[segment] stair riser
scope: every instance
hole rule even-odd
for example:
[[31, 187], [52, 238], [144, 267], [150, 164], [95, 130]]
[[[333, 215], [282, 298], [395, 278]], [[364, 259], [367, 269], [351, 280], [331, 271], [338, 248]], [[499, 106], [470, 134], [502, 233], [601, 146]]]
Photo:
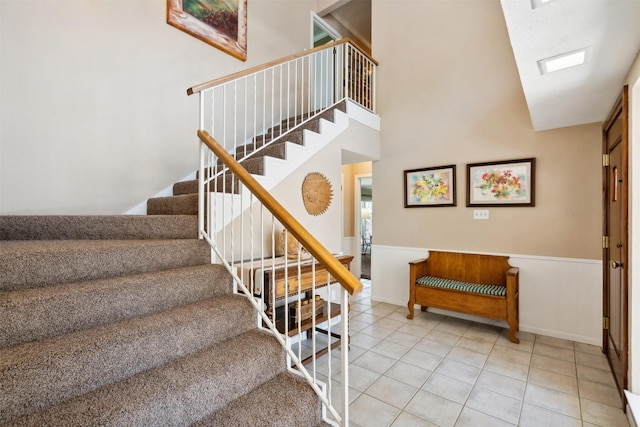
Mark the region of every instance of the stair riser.
[[200, 352], [95, 391], [81, 398], [69, 400], [57, 406], [19, 420], [16, 425], [28, 426], [57, 425], [63, 420], [69, 425], [188, 426], [243, 395], [284, 370], [284, 351], [271, 336], [255, 331], [236, 337]]
[[[154, 313], [232, 292], [232, 280], [222, 265], [205, 265], [193, 267], [180, 268], [153, 273], [69, 284], [14, 292], [8, 295], [0, 304], [0, 348], [48, 338], [113, 322], [117, 322], [135, 317]], [[47, 322], [41, 321], [50, 317]]]
[[16, 290], [127, 275], [210, 263], [210, 248], [206, 242], [199, 240], [186, 240], [100, 241], [63, 241], [5, 242], [0, 249], [0, 271], [2, 275], [0, 290]]
[[[30, 343], [0, 351], [0, 389], [4, 390], [0, 395], [0, 423], [29, 413], [126, 378], [149, 369], [160, 366], [177, 358], [198, 352], [255, 327], [256, 323], [252, 308], [246, 298], [239, 296], [228, 296], [208, 300], [195, 304], [156, 314], [60, 337], [38, 343]], [[220, 384], [222, 391], [227, 386]]]

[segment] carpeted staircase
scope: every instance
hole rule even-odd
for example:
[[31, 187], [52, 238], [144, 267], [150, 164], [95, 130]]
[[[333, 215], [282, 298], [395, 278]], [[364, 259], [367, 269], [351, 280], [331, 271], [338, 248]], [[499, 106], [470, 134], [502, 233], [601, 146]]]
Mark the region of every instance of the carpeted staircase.
[[[233, 294], [231, 277], [222, 266], [210, 264], [210, 249], [204, 241], [197, 239], [196, 184], [179, 182], [176, 197], [149, 201], [149, 216], [0, 216], [0, 425], [39, 426], [47, 425], [84, 426], [100, 425], [143, 426], [197, 425], [202, 426], [308, 426], [323, 425], [319, 400], [308, 385], [286, 370], [284, 352], [273, 336], [257, 328], [257, 315], [245, 297]], [[257, 155], [245, 161], [248, 167], [259, 163]], [[264, 154], [277, 154], [277, 148], [268, 148]]]
[[[304, 145], [304, 130], [318, 133], [320, 129], [320, 119], [334, 121], [335, 110], [346, 111], [346, 105], [344, 101], [319, 114], [313, 118], [294, 128], [293, 125], [307, 119], [306, 116], [286, 119], [280, 124], [268, 130], [266, 134], [254, 138], [252, 142], [246, 145], [240, 146], [236, 149], [236, 158], [246, 158], [239, 163], [250, 173], [256, 175], [262, 175], [266, 174], [264, 158], [266, 156], [282, 159], [286, 159], [286, 142]], [[173, 196], [152, 198], [147, 201], [147, 215], [196, 215], [198, 207], [198, 179], [176, 183], [173, 187]], [[227, 175], [227, 182], [217, 181], [220, 188], [224, 185], [227, 191], [231, 191], [231, 185], [235, 184], [237, 189], [237, 181], [231, 184], [231, 177]]]

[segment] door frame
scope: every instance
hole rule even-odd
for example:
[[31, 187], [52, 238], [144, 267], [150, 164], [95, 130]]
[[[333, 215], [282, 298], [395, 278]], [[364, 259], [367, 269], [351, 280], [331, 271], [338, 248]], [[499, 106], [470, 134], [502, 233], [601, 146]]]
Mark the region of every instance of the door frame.
[[313, 48], [315, 44], [315, 36], [314, 25], [316, 24], [329, 34], [334, 40], [338, 40], [342, 38], [341, 34], [337, 30], [330, 26], [327, 22], [314, 12], [311, 12], [311, 21], [310, 38], [311, 42], [310, 43], [310, 47]]
[[364, 174], [358, 174], [354, 175], [354, 233], [355, 237], [354, 248], [356, 255], [354, 258], [355, 271], [357, 275], [356, 277], [360, 278], [362, 271], [361, 264], [362, 242], [361, 217], [361, 178], [368, 178], [372, 177], [372, 173], [368, 173]]
[[619, 384], [615, 373], [614, 378], [620, 391], [624, 411], [626, 407], [626, 399], [623, 390], [628, 389], [629, 363], [629, 285], [628, 281], [629, 275], [628, 269], [629, 253], [629, 186], [629, 107], [628, 86], [624, 85], [611, 111], [603, 123], [602, 130], [602, 143], [603, 165], [602, 171], [603, 195], [603, 253], [602, 257], [603, 265], [603, 327], [602, 332], [603, 342], [602, 351], [606, 356], [613, 373], [615, 369], [609, 357], [609, 331], [608, 326], [610, 301], [609, 296], [610, 285], [609, 280], [609, 266], [611, 261], [608, 240], [609, 213], [608, 206], [608, 199], [610, 195], [609, 168], [604, 159], [609, 153], [607, 131], [614, 122], [618, 116], [622, 114], [622, 132], [621, 141], [623, 173], [622, 179], [625, 184], [624, 188], [625, 194], [622, 207], [623, 214], [622, 225], [622, 255], [620, 260], [623, 266], [622, 271], [622, 305], [621, 310], [625, 333], [622, 339], [622, 348], [624, 353], [622, 359], [622, 384]]

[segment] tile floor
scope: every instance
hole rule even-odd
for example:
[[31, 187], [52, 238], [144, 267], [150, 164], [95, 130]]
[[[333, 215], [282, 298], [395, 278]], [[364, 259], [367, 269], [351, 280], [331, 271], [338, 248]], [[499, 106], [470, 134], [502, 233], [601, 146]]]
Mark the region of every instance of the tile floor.
[[[357, 427], [444, 426], [498, 427], [505, 426], [585, 426], [628, 426], [612, 376], [605, 358], [598, 347], [560, 339], [519, 332], [520, 344], [511, 344], [504, 329], [417, 310], [413, 320], [406, 319], [406, 307], [370, 301], [370, 281], [363, 280], [366, 289], [351, 300], [350, 325], [351, 340], [350, 353], [350, 425]], [[334, 380], [340, 381], [340, 372], [332, 374]], [[339, 402], [339, 391], [335, 391], [334, 402]], [[331, 357], [339, 357], [339, 352], [334, 351]]]

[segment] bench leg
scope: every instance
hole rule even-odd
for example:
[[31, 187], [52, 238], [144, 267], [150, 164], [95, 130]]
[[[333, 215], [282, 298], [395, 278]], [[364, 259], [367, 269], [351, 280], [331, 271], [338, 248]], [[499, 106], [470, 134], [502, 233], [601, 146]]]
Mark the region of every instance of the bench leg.
[[409, 314], [407, 316], [408, 319], [413, 319], [414, 315], [414, 301], [413, 301], [410, 299], [407, 305], [409, 310]]
[[422, 306], [421, 304], [421, 312], [426, 312], [428, 307], [426, 306]]
[[510, 326], [509, 334], [509, 338], [511, 342], [518, 344], [519, 344], [519, 340], [516, 335], [517, 330], [518, 330], [517, 326]]

